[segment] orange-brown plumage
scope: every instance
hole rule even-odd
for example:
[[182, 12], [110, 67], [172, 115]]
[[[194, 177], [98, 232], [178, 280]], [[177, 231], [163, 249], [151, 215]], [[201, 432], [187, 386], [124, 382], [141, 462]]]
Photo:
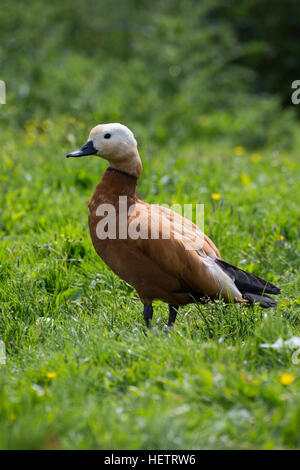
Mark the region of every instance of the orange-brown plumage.
[[[90, 154], [96, 154], [109, 160], [110, 166], [105, 172], [95, 190], [89, 205], [89, 228], [95, 250], [107, 265], [120, 277], [135, 288], [144, 305], [144, 316], [147, 323], [152, 316], [152, 300], [158, 299], [168, 303], [170, 307], [169, 325], [175, 321], [177, 307], [195, 301], [203, 302], [221, 297], [227, 302], [231, 300], [237, 302], [252, 303], [262, 298], [261, 306], [268, 307], [276, 305], [273, 299], [265, 295], [266, 291], [273, 294], [280, 293], [279, 289], [264, 280], [236, 268], [222, 261], [219, 251], [211, 240], [195, 225], [169, 209], [144, 202], [138, 199], [136, 192], [136, 184], [142, 168], [133, 134], [123, 126], [117, 124], [94, 127], [86, 146], [78, 151], [72, 153], [68, 156], [80, 156]], [[106, 214], [97, 210], [104, 204], [109, 204], [114, 208], [116, 217], [115, 237], [100, 238], [97, 230], [98, 224], [104, 221]], [[128, 235], [132, 223], [140, 228], [144, 235], [136, 239]], [[124, 212], [128, 237], [120, 238], [119, 233], [119, 217], [124, 221]], [[170, 236], [165, 239], [163, 233], [166, 224], [170, 229]], [[126, 198], [126, 203], [121, 211], [119, 203], [121, 197]], [[180, 233], [183, 222], [187, 228], [184, 234]], [[156, 232], [155, 238], [151, 238], [152, 230]], [[130, 207], [135, 209], [128, 213]]]

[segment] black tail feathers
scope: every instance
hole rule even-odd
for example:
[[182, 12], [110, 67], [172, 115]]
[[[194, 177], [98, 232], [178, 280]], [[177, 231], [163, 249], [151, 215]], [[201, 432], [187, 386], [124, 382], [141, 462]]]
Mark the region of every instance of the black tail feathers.
[[277, 303], [274, 299], [267, 295], [261, 295], [250, 293], [244, 293], [243, 296], [244, 299], [248, 300], [250, 305], [252, 305], [255, 303], [259, 303], [261, 307], [266, 308], [270, 308], [274, 307], [278, 304]]
[[277, 302], [266, 294], [270, 294], [277, 295], [281, 293], [280, 289], [273, 284], [261, 278], [229, 264], [222, 260], [217, 259], [216, 262], [233, 281], [242, 294], [244, 299], [247, 299], [251, 304], [259, 302], [262, 307], [266, 308], [275, 307], [277, 304]]

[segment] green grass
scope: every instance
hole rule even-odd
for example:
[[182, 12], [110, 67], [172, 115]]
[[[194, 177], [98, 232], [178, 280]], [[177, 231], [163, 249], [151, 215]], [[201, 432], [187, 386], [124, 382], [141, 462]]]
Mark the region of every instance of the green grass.
[[[173, 331], [166, 332], [167, 306], [156, 301], [152, 330], [146, 336], [142, 315], [142, 306], [134, 290], [114, 275], [97, 256], [90, 241], [87, 223], [87, 203], [107, 163], [94, 157], [69, 161], [63, 155], [85, 141], [90, 125], [61, 119], [58, 123], [47, 122], [40, 127], [30, 122], [23, 132], [4, 131], [1, 139], [0, 286], [0, 336], [6, 345], [7, 363], [0, 367], [0, 448], [71, 449], [109, 448], [114, 449], [173, 449], [177, 448], [226, 449], [291, 449], [300, 447], [300, 365], [292, 364], [290, 350], [261, 349], [261, 344], [300, 334], [299, 217], [300, 192], [298, 144], [291, 152], [263, 148], [256, 164], [250, 151], [237, 156], [231, 144], [193, 142], [190, 147], [173, 148], [171, 144], [160, 150], [146, 140], [141, 148], [144, 170], [138, 189], [139, 196], [154, 203], [205, 203], [205, 231], [212, 237], [226, 260], [278, 284], [282, 289], [278, 307], [272, 310], [250, 309], [235, 305], [226, 307], [220, 303], [203, 306], [187, 306], [181, 309]], [[296, 375], [292, 384], [283, 385], [279, 379], [284, 372]], [[211, 193], [220, 193], [221, 199], [212, 203]]]

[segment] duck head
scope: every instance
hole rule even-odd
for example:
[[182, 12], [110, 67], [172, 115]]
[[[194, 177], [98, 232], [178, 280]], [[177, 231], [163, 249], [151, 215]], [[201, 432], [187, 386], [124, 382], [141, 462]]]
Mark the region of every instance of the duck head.
[[66, 157], [81, 157], [89, 155], [95, 155], [103, 158], [109, 161], [110, 166], [133, 175], [139, 177], [142, 170], [141, 160], [137, 148], [137, 143], [133, 134], [127, 127], [119, 123], [113, 123], [109, 124], [102, 124], [98, 125], [91, 130], [89, 137], [86, 143], [79, 149], [67, 154]]

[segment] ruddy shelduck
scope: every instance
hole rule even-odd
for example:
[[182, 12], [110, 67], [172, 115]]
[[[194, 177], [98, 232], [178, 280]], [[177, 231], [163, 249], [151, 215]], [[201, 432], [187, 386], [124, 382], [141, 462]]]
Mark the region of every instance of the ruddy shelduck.
[[[86, 143], [82, 148], [68, 154], [67, 157], [81, 157], [89, 155], [95, 155], [108, 160], [109, 164], [95, 190], [89, 205], [89, 225], [91, 237], [95, 250], [102, 259], [117, 275], [135, 288], [144, 306], [144, 318], [148, 327], [153, 315], [152, 301], [158, 299], [169, 304], [169, 327], [175, 322], [178, 307], [193, 302], [205, 303], [210, 300], [223, 299], [226, 303], [233, 302], [248, 304], [258, 303], [263, 307], [267, 308], [276, 306], [276, 301], [266, 294], [280, 294], [280, 289], [265, 280], [231, 265], [221, 259], [221, 255], [213, 242], [193, 223], [165, 207], [149, 204], [138, 199], [136, 192], [136, 185], [142, 171], [142, 165], [134, 135], [127, 127], [118, 123], [97, 125], [92, 130]], [[113, 218], [110, 232], [108, 216], [109, 212]]]

